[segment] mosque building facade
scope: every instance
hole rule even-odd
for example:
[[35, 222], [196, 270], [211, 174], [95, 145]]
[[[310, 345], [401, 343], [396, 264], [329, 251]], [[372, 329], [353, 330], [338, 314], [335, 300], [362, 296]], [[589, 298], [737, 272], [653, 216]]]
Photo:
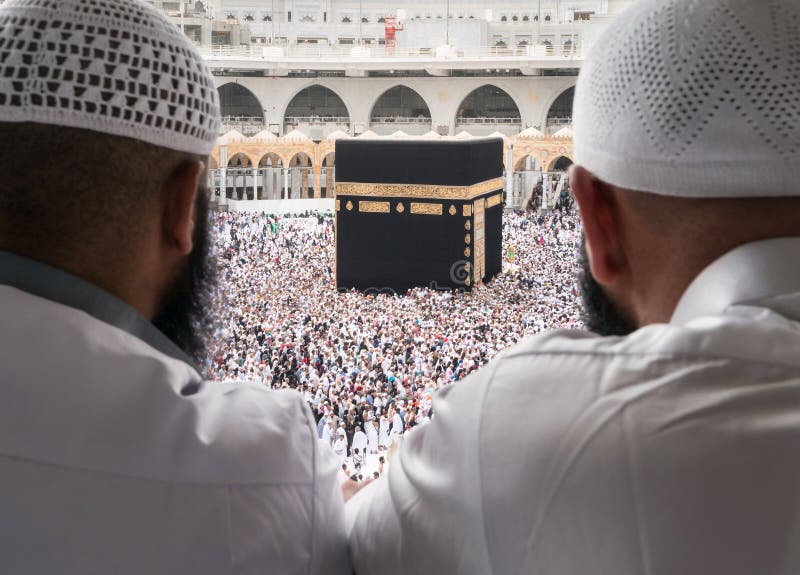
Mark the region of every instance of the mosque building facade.
[[551, 196], [557, 196], [566, 179], [562, 174], [572, 160], [572, 101], [577, 75], [587, 51], [598, 36], [634, 0], [502, 0], [388, 2], [373, 0], [209, 0], [205, 2], [153, 1], [170, 16], [198, 46], [215, 75], [222, 105], [223, 133], [212, 157], [211, 185], [221, 203], [252, 200], [332, 198], [335, 187], [335, 141], [340, 138], [467, 138], [493, 135], [505, 139], [506, 201], [510, 207], [522, 207], [539, 180]]

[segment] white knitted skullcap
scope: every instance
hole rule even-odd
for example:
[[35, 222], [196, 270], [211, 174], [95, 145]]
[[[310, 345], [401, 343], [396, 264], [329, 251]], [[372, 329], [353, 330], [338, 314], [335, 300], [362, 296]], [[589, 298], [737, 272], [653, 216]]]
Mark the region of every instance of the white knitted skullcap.
[[201, 155], [210, 154], [218, 134], [220, 118], [218, 97], [211, 74], [198, 53], [181, 31], [154, 8], [139, 0], [7, 0], [0, 8], [0, 122], [31, 122], [78, 128], [131, 138], [178, 151]]
[[638, 0], [601, 36], [580, 73], [574, 104], [574, 138], [576, 161], [604, 181], [623, 188], [684, 197], [752, 197], [800, 195], [800, 3], [794, 0]]

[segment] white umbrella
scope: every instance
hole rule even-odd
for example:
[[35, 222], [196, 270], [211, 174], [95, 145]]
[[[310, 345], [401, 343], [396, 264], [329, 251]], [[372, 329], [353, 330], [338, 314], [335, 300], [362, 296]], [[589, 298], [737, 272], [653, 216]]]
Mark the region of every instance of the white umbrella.
[[324, 139], [328, 141], [333, 141], [341, 139], [349, 139], [350, 137], [348, 134], [341, 130], [337, 130], [328, 135]]
[[240, 132], [238, 130], [232, 129], [220, 137], [217, 142], [220, 145], [228, 144], [234, 142], [245, 140], [245, 136]]
[[432, 140], [439, 140], [443, 137], [440, 134], [435, 131], [432, 130], [419, 137], [421, 138], [419, 139]]
[[379, 139], [380, 137], [378, 134], [370, 130], [368, 130], [357, 136], [357, 138], [364, 139]]
[[311, 141], [304, 133], [297, 129], [294, 129], [280, 138], [279, 140], [283, 142], [292, 143], [301, 143]]
[[495, 138], [499, 138], [503, 139], [504, 143], [508, 144], [510, 142], [510, 138], [504, 134], [498, 131], [496, 131], [489, 135], [489, 137]]
[[553, 137], [558, 138], [570, 139], [573, 138], [574, 133], [572, 129], [568, 127], [564, 127], [553, 134]]
[[518, 134], [517, 138], [522, 139], [539, 139], [544, 138], [544, 134], [540, 131], [535, 128], [531, 127], [523, 131]]
[[251, 140], [257, 140], [263, 142], [274, 142], [278, 140], [277, 136], [268, 130], [265, 129], [252, 136]]

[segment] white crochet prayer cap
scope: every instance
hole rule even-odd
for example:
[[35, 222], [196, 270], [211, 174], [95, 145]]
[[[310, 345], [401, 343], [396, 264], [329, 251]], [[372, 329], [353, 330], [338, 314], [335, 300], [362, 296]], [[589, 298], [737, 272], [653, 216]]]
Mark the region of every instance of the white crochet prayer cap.
[[127, 137], [178, 151], [201, 155], [210, 154], [218, 134], [220, 119], [218, 96], [209, 70], [191, 43], [164, 15], [140, 0], [7, 0], [0, 8], [0, 122], [31, 122], [84, 129], [107, 134]]
[[596, 43], [579, 76], [574, 105], [574, 141], [576, 161], [600, 179], [623, 188], [667, 195], [701, 198], [787, 196], [800, 195], [800, 35], [800, 4], [793, 0], [639, 0], [612, 24]]

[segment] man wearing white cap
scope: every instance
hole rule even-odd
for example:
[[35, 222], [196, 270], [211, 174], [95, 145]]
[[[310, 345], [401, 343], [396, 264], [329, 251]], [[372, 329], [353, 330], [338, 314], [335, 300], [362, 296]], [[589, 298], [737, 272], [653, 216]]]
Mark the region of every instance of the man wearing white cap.
[[342, 498], [334, 455], [315, 440], [314, 420], [301, 396], [244, 384], [206, 384], [195, 367], [195, 359], [205, 356], [203, 334], [214, 332], [207, 295], [214, 291], [207, 258], [205, 167], [219, 130], [219, 104], [212, 76], [189, 41], [158, 11], [138, 0], [6, 0], [0, 11], [0, 393], [0, 572], [11, 574], [102, 574], [349, 573]]
[[596, 45], [580, 73], [574, 111], [576, 166], [570, 180], [583, 217], [587, 258], [584, 289], [588, 326], [596, 333], [562, 332], [535, 337], [504, 353], [478, 373], [436, 397], [432, 423], [408, 434], [387, 478], [368, 487], [347, 504], [354, 567], [360, 575], [381, 573], [692, 575], [788, 575], [800, 573], [800, 173], [800, 70], [796, 51], [800, 5], [790, 0], [640, 0], [624, 13]]

